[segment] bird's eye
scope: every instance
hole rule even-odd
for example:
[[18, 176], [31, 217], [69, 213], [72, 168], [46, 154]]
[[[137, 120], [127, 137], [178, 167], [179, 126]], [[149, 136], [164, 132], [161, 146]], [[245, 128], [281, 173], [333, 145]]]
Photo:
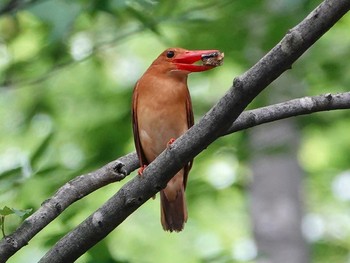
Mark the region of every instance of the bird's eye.
[[168, 51], [166, 55], [168, 57], [166, 58], [170, 58], [174, 57], [175, 53], [174, 51]]

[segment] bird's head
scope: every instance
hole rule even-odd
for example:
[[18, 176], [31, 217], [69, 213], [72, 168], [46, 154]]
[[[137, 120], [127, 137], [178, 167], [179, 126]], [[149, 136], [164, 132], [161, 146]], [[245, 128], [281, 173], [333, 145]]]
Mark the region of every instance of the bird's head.
[[181, 73], [186, 75], [193, 72], [199, 72], [209, 70], [219, 65], [214, 63], [204, 63], [204, 62], [222, 55], [220, 62], [220, 66], [223, 58], [223, 53], [217, 50], [188, 50], [181, 48], [169, 48], [162, 52], [159, 56], [152, 64], [152, 66], [158, 66], [162, 71], [169, 72], [176, 72]]

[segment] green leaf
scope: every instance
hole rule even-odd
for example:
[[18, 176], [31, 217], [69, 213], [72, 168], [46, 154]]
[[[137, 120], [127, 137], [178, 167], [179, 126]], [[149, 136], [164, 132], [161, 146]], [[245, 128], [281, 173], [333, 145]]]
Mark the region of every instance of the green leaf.
[[42, 156], [43, 154], [50, 144], [51, 141], [53, 137], [53, 133], [49, 133], [43, 140], [39, 145], [36, 150], [35, 150], [30, 158], [31, 165], [35, 167], [38, 161]]
[[81, 10], [81, 6], [75, 1], [50, 0], [48, 1], [42, 1], [38, 4], [31, 6], [28, 10], [45, 22], [51, 27], [50, 39], [54, 42], [64, 39], [67, 36], [71, 26]]
[[2, 209], [0, 209], [0, 215], [2, 216], [6, 216], [12, 214], [14, 214], [14, 211], [10, 208], [6, 206]]
[[17, 215], [18, 217], [22, 217], [31, 213], [32, 211], [32, 209], [22, 209], [24, 210], [19, 209], [11, 208], [7, 206], [6, 206], [2, 209], [0, 209], [0, 214], [1, 216], [5, 216], [13, 214]]
[[58, 164], [51, 164], [45, 167], [39, 169], [41, 170], [35, 171], [34, 175], [35, 174], [36, 176], [40, 175], [38, 176], [42, 175], [45, 176], [52, 172], [59, 171], [59, 170], [62, 166]]
[[14, 167], [16, 168], [12, 168], [4, 171], [0, 173], [0, 180], [7, 179], [10, 177], [12, 177], [16, 176], [21, 175], [22, 171], [22, 167]]
[[26, 215], [29, 215], [32, 211], [34, 209], [25, 209], [23, 210], [12, 208], [12, 210], [14, 213], [15, 214], [20, 217], [22, 217]]
[[126, 10], [128, 10], [130, 14], [142, 23], [144, 27], [150, 30], [157, 35], [160, 35], [160, 33], [157, 27], [157, 22], [151, 16], [147, 16], [143, 13], [131, 7], [130, 7]]

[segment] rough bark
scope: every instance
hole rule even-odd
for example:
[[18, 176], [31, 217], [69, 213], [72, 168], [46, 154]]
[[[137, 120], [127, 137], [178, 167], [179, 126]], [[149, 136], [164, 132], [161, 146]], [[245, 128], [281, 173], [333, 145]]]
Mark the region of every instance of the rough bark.
[[[346, 0], [333, 1], [326, 0], [298, 25], [289, 31], [285, 37], [265, 56], [255, 65], [243, 75], [235, 79], [234, 84], [221, 100], [203, 117], [201, 121], [180, 138], [145, 169], [142, 177], [136, 177], [122, 187], [120, 191], [117, 193], [100, 208], [75, 229], [64, 237], [42, 258], [41, 262], [72, 262], [103, 238], [116, 227], [128, 216], [140, 206], [165, 186], [167, 182], [182, 166], [219, 137], [226, 133], [230, 128], [232, 133], [236, 127], [231, 125], [247, 105], [269, 84], [292, 65], [303, 53], [341, 18], [350, 9], [350, 2]], [[0, 261], [4, 262], [26, 243], [16, 244], [17, 240], [8, 237], [0, 242]], [[247, 114], [249, 124], [245, 127], [251, 127], [260, 122], [273, 121], [268, 115], [260, 119], [253, 111]], [[330, 102], [323, 106], [323, 110], [331, 109], [336, 98], [331, 96]], [[315, 107], [305, 108], [303, 114], [315, 111]], [[26, 233], [22, 233], [26, 242], [32, 237], [25, 237]], [[313, 101], [306, 100], [306, 104], [313, 105]], [[263, 113], [273, 108], [264, 108]], [[294, 116], [293, 111], [289, 111], [290, 116]], [[345, 108], [343, 103], [340, 108]], [[240, 126], [244, 126], [241, 121]]]
[[145, 169], [142, 177], [136, 177], [123, 186], [120, 190], [99, 209], [72, 231], [64, 237], [42, 258], [40, 262], [72, 262], [109, 233], [121, 223], [129, 215], [166, 185], [173, 175], [186, 163], [192, 159], [228, 129], [231, 124], [251, 101], [268, 85], [292, 65], [303, 53], [341, 18], [350, 9], [350, 0], [340, 0], [336, 1], [326, 0], [298, 25], [289, 31], [285, 37], [273, 49], [248, 71], [241, 76], [235, 79], [234, 84], [213, 108], [203, 117], [199, 123], [178, 139]]
[[122, 180], [130, 173], [138, 167], [138, 162], [136, 153], [131, 153], [107, 164], [94, 172], [79, 176], [70, 181], [59, 189], [52, 197], [43, 202], [40, 208], [34, 214], [27, 218], [15, 232], [2, 239], [0, 243], [0, 262], [4, 262], [17, 251], [28, 243], [32, 238], [52, 221], [70, 205], [75, 202], [94, 191], [110, 183]]

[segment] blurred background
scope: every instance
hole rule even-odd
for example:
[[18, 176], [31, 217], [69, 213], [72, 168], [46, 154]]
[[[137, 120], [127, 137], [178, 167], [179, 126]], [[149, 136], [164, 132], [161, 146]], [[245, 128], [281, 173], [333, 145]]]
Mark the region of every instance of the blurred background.
[[[190, 49], [218, 49], [226, 53], [224, 66], [204, 73], [191, 75], [189, 81], [196, 121], [211, 108], [231, 85], [233, 79], [251, 67], [293, 27], [321, 2], [312, 0], [232, 0], [228, 1], [206, 0], [201, 1], [187, 0], [168, 1], [146, 0], [0, 0], [0, 208], [7, 206], [19, 209], [36, 209], [62, 185], [76, 176], [94, 170], [111, 161], [134, 150], [130, 116], [131, 96], [134, 84], [155, 58], [167, 47], [178, 46]], [[319, 113], [264, 125], [230, 135], [216, 141], [196, 158], [189, 179], [187, 190], [189, 218], [183, 233], [164, 233], [160, 224], [159, 197], [149, 201], [128, 218], [120, 227], [78, 260], [78, 262], [182, 262], [186, 263], [207, 262], [294, 262], [350, 262], [350, 135], [350, 112], [345, 110]], [[292, 69], [285, 73], [255, 100], [248, 108], [254, 108], [304, 96], [348, 91], [350, 84], [350, 16], [347, 15], [338, 23], [293, 65]], [[70, 207], [13, 257], [8, 262], [37, 262], [56, 241], [82, 221], [117, 191], [133, 175], [123, 181], [104, 187]], [[12, 214], [6, 217], [5, 231], [10, 234], [21, 223], [21, 219]]]

